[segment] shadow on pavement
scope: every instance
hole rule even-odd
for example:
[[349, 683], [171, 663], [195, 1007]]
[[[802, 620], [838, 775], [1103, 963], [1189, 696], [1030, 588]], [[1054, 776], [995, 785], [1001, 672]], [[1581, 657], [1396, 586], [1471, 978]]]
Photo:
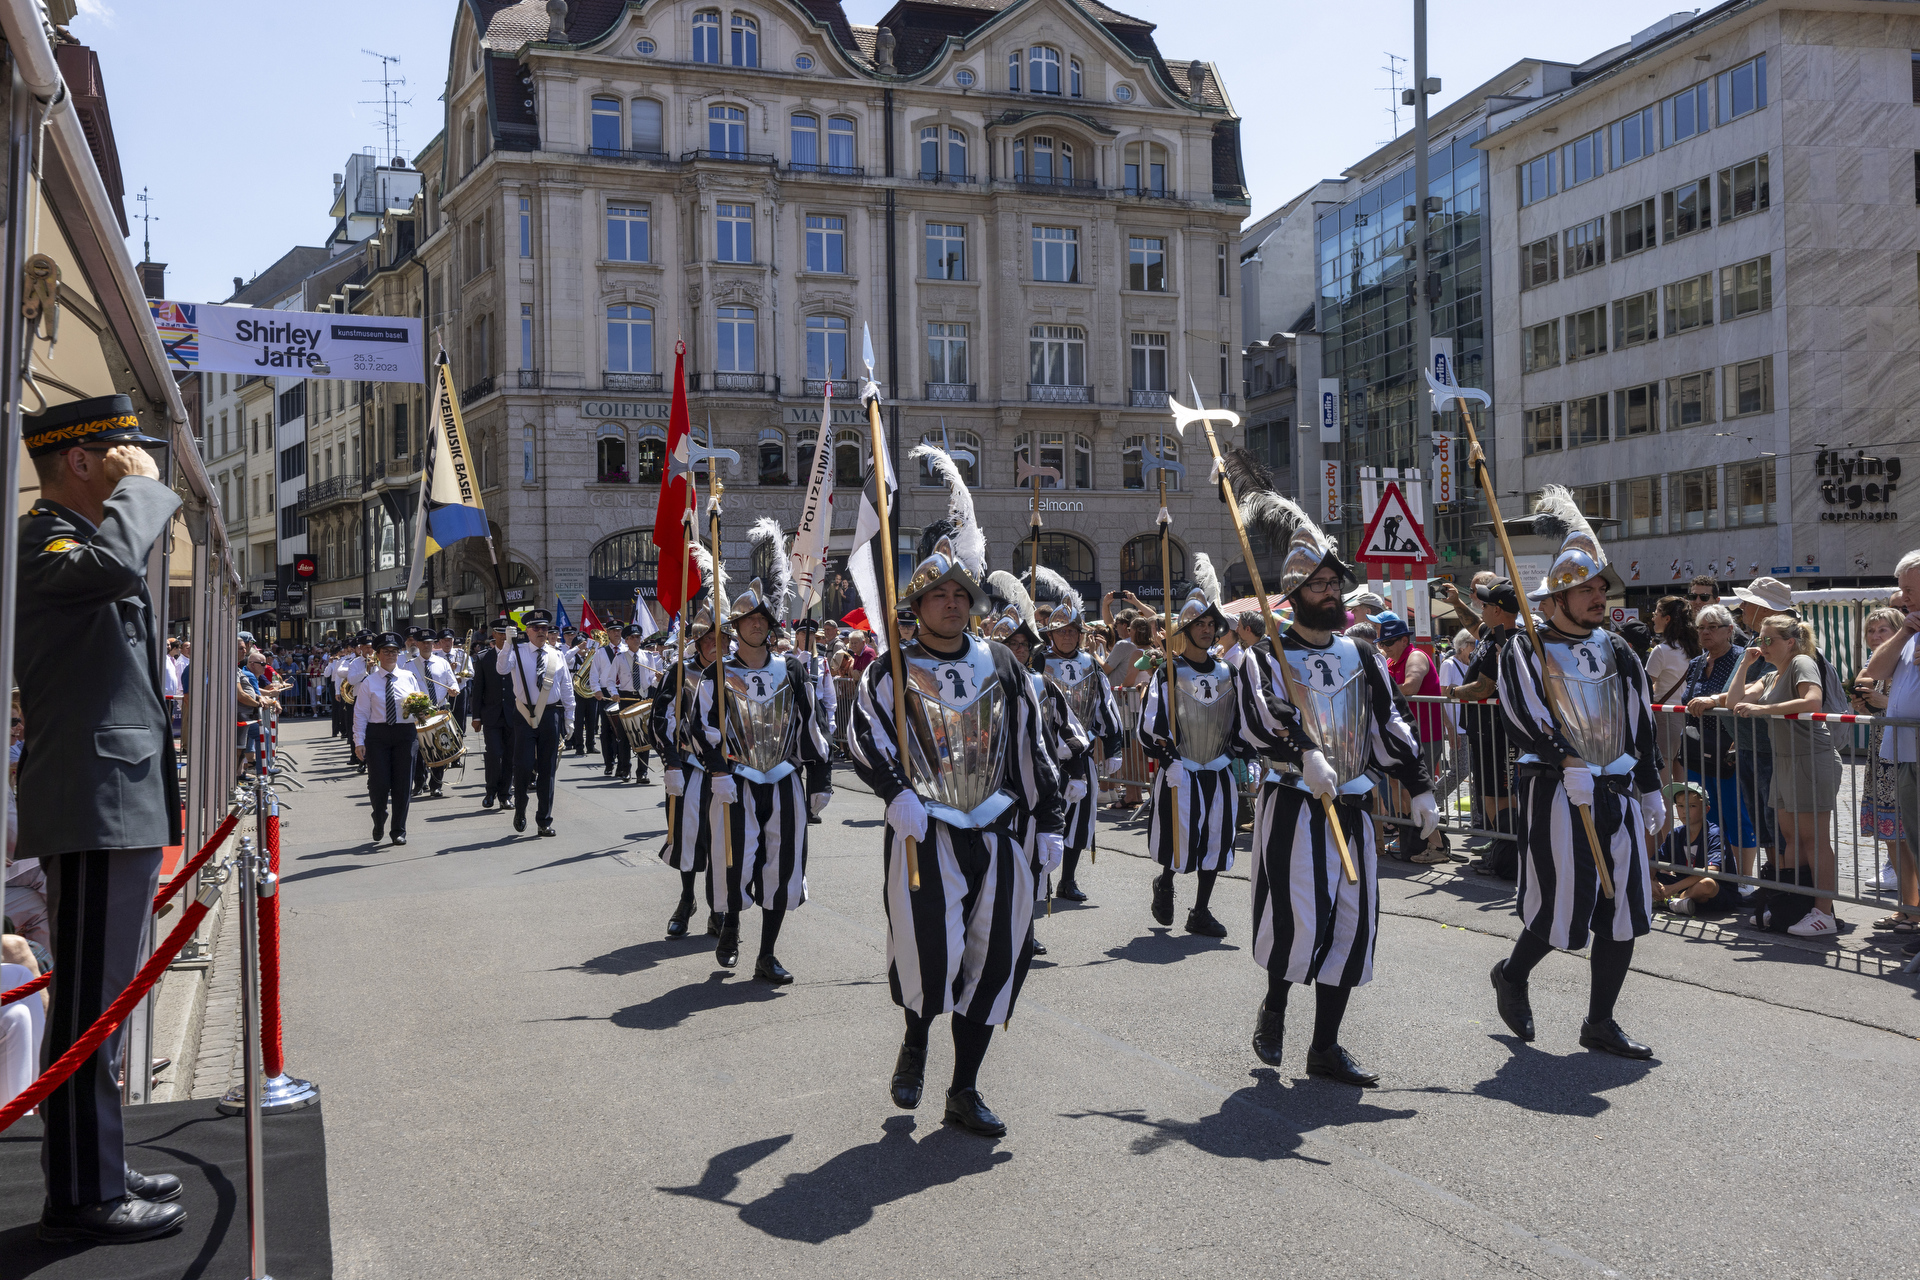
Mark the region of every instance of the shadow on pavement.
[[1512, 1056], [1490, 1077], [1473, 1086], [1472, 1094], [1546, 1114], [1593, 1118], [1610, 1108], [1611, 1102], [1601, 1093], [1637, 1082], [1659, 1065], [1659, 1059], [1633, 1060], [1584, 1049], [1565, 1055], [1548, 1053], [1509, 1035], [1492, 1036], [1512, 1050]]
[[1088, 966], [1120, 961], [1154, 965], [1172, 964], [1195, 955], [1219, 951], [1236, 951], [1240, 948], [1227, 941], [1193, 934], [1177, 934], [1170, 928], [1155, 927], [1146, 934], [1131, 939], [1121, 946], [1108, 949], [1104, 954], [1106, 958], [1087, 962]]
[[[702, 948], [694, 944], [706, 941], [704, 933], [690, 939], [660, 939], [624, 947], [572, 966], [561, 966], [553, 971], [571, 971], [610, 976], [623, 976], [652, 969], [667, 959], [695, 953]], [[707, 949], [711, 949], [711, 942], [706, 942]]]
[[697, 1013], [732, 1006], [767, 1002], [780, 998], [779, 989], [749, 978], [729, 983], [730, 971], [711, 973], [703, 982], [685, 984], [649, 1001], [620, 1009], [605, 1018], [583, 1015], [555, 1018], [548, 1021], [607, 1021], [621, 1029], [660, 1031], [672, 1029]]
[[625, 845], [599, 850], [589, 850], [572, 856], [560, 858], [547, 863], [524, 868], [514, 873], [518, 875], [609, 857], [617, 858], [626, 852]]
[[1259, 1067], [1250, 1073], [1255, 1083], [1231, 1093], [1214, 1114], [1192, 1121], [1168, 1118], [1155, 1120], [1138, 1111], [1096, 1111], [1063, 1113], [1066, 1119], [1106, 1118], [1137, 1126], [1142, 1130], [1130, 1144], [1133, 1155], [1149, 1155], [1175, 1143], [1184, 1143], [1207, 1154], [1225, 1158], [1257, 1160], [1298, 1159], [1317, 1164], [1329, 1163], [1298, 1152], [1306, 1133], [1320, 1128], [1414, 1118], [1418, 1110], [1385, 1108], [1370, 1102], [1364, 1091], [1317, 1080], [1282, 1082], [1274, 1070]]

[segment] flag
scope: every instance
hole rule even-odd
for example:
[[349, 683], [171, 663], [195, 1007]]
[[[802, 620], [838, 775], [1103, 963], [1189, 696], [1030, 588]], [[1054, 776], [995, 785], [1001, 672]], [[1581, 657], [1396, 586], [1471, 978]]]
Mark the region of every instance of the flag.
[[605, 629], [605, 624], [600, 620], [587, 599], [583, 596], [580, 616], [581, 620], [581, 630], [590, 635], [597, 635]]
[[825, 576], [826, 547], [832, 521], [833, 488], [832, 443], [832, 400], [833, 382], [825, 383], [825, 394], [801, 519], [793, 539], [790, 552], [794, 593], [791, 611], [797, 617], [806, 615], [819, 595]]
[[443, 350], [435, 368], [434, 420], [429, 435], [419, 497], [420, 517], [416, 528], [406, 598], [410, 600], [419, 591], [427, 557], [467, 537], [488, 537], [490, 533], [449, 363]]
[[[897, 485], [890, 458], [886, 457], [883, 442], [881, 450], [867, 469], [847, 567], [867, 616], [877, 621], [875, 633], [875, 649], [885, 649], [888, 633], [884, 620], [892, 616], [893, 602], [883, 599], [884, 577], [882, 564], [875, 558], [876, 554], [892, 554], [892, 549], [876, 546], [880, 525], [880, 477], [884, 475], [886, 509], [890, 515], [889, 534], [897, 538]], [[869, 382], [868, 391], [877, 399], [879, 391]]]
[[635, 593], [633, 612], [631, 621], [643, 627], [647, 635], [657, 634], [660, 628], [638, 587]]
[[553, 628], [556, 633], [560, 632], [572, 625], [568, 614], [565, 609], [563, 599], [557, 596]]
[[[667, 443], [668, 478], [660, 489], [651, 542], [659, 551], [656, 575], [656, 596], [665, 612], [677, 616], [686, 600], [700, 589], [698, 568], [686, 560], [687, 531], [683, 521], [690, 503], [691, 469], [686, 458], [690, 426], [684, 368], [685, 342], [677, 342]], [[683, 563], [687, 580], [682, 581]]]

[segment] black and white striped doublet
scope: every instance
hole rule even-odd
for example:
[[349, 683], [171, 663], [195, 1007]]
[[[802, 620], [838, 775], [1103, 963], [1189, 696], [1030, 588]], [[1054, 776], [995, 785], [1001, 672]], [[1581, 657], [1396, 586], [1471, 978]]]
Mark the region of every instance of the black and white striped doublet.
[[1088, 780], [1088, 793], [1078, 801], [1067, 805], [1063, 844], [1066, 849], [1084, 849], [1092, 846], [1098, 799], [1097, 767], [1100, 761], [1118, 754], [1122, 748], [1124, 733], [1117, 702], [1110, 681], [1098, 663], [1083, 650], [1068, 657], [1049, 653], [1041, 666], [1050, 684], [1059, 687], [1058, 664], [1070, 663], [1086, 672], [1083, 681], [1092, 683], [1093, 691], [1087, 701], [1088, 713], [1078, 717], [1085, 733], [1091, 740], [1089, 750], [1095, 754], [1082, 766], [1075, 761], [1072, 776], [1062, 778], [1063, 793], [1066, 782], [1076, 779]]
[[[1042, 703], [1042, 730], [1046, 740], [1045, 749], [1058, 765], [1063, 798], [1067, 786], [1075, 780], [1086, 781], [1090, 795], [1097, 790], [1097, 761], [1093, 755], [1095, 743], [1067, 701], [1061, 689], [1037, 672], [1028, 677]], [[1048, 882], [1040, 866], [1036, 837], [1040, 833], [1034, 815], [1029, 812], [1022, 834], [1022, 842], [1028, 853], [1035, 882], [1036, 901], [1050, 897]], [[1074, 806], [1065, 806], [1071, 823]], [[1063, 838], [1063, 847], [1082, 847], [1068, 845]]]
[[[663, 769], [680, 771], [684, 780], [684, 793], [681, 797], [667, 796], [669, 834], [658, 856], [676, 871], [697, 873], [706, 871], [719, 806], [711, 801], [706, 775], [695, 760], [691, 762], [679, 735], [680, 666], [677, 662], [668, 668], [655, 694], [649, 717], [649, 736], [662, 757]], [[690, 681], [698, 675], [697, 667], [689, 662]]]
[[[1177, 745], [1168, 733], [1165, 672], [1157, 672], [1148, 684], [1135, 733], [1147, 756], [1159, 765], [1151, 788], [1148, 836], [1150, 856], [1162, 866], [1185, 872], [1230, 870], [1234, 863], [1239, 796], [1230, 756], [1216, 767], [1204, 767], [1213, 762], [1192, 760], [1186, 742]], [[1224, 686], [1220, 695], [1236, 702], [1227, 739], [1232, 756], [1252, 751], [1242, 740], [1237, 686], [1241, 679], [1232, 667], [1216, 660], [1211, 667]], [[1169, 778], [1166, 767], [1179, 759], [1187, 776], [1177, 793]], [[1176, 710], [1173, 732], [1181, 732]], [[1190, 666], [1182, 657], [1175, 663]]]

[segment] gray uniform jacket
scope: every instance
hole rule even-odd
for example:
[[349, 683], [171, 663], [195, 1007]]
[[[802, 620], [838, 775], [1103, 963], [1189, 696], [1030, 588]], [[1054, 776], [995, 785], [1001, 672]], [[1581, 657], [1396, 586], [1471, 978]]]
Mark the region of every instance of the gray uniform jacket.
[[182, 501], [158, 480], [129, 475], [118, 483], [97, 529], [82, 516], [43, 498], [20, 521], [16, 665], [27, 735], [17, 790], [22, 855], [45, 857], [80, 851], [150, 848], [179, 843], [182, 837], [178, 776], [155, 641], [155, 617], [145, 578], [149, 553]]

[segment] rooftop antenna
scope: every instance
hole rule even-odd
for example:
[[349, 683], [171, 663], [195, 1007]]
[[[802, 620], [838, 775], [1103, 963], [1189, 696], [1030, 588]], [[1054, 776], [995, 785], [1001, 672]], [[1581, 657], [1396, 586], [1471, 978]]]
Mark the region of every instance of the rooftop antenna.
[[369, 78], [363, 82], [371, 84], [378, 83], [382, 88], [381, 100], [361, 100], [362, 105], [381, 105], [383, 132], [386, 144], [386, 157], [389, 164], [401, 155], [399, 130], [398, 107], [411, 105], [411, 99], [402, 100], [397, 97], [397, 90], [407, 84], [404, 77], [393, 74], [393, 66], [401, 60], [398, 56], [384, 54], [363, 48], [361, 53], [377, 58], [381, 63], [381, 76], [378, 81]]
[[1393, 133], [1396, 138], [1400, 131], [1398, 111], [1402, 103], [1402, 96], [1400, 80], [1404, 73], [1399, 64], [1407, 61], [1404, 57], [1387, 52], [1385, 56], [1389, 57], [1389, 65], [1379, 69], [1389, 73], [1390, 85], [1378, 91], [1390, 92], [1390, 104], [1388, 109], [1393, 119]]
[[151, 213], [151, 199], [148, 188], [143, 186], [136, 198], [142, 205], [142, 212], [138, 215], [143, 224], [143, 261], [151, 263], [150, 223], [161, 219]]

